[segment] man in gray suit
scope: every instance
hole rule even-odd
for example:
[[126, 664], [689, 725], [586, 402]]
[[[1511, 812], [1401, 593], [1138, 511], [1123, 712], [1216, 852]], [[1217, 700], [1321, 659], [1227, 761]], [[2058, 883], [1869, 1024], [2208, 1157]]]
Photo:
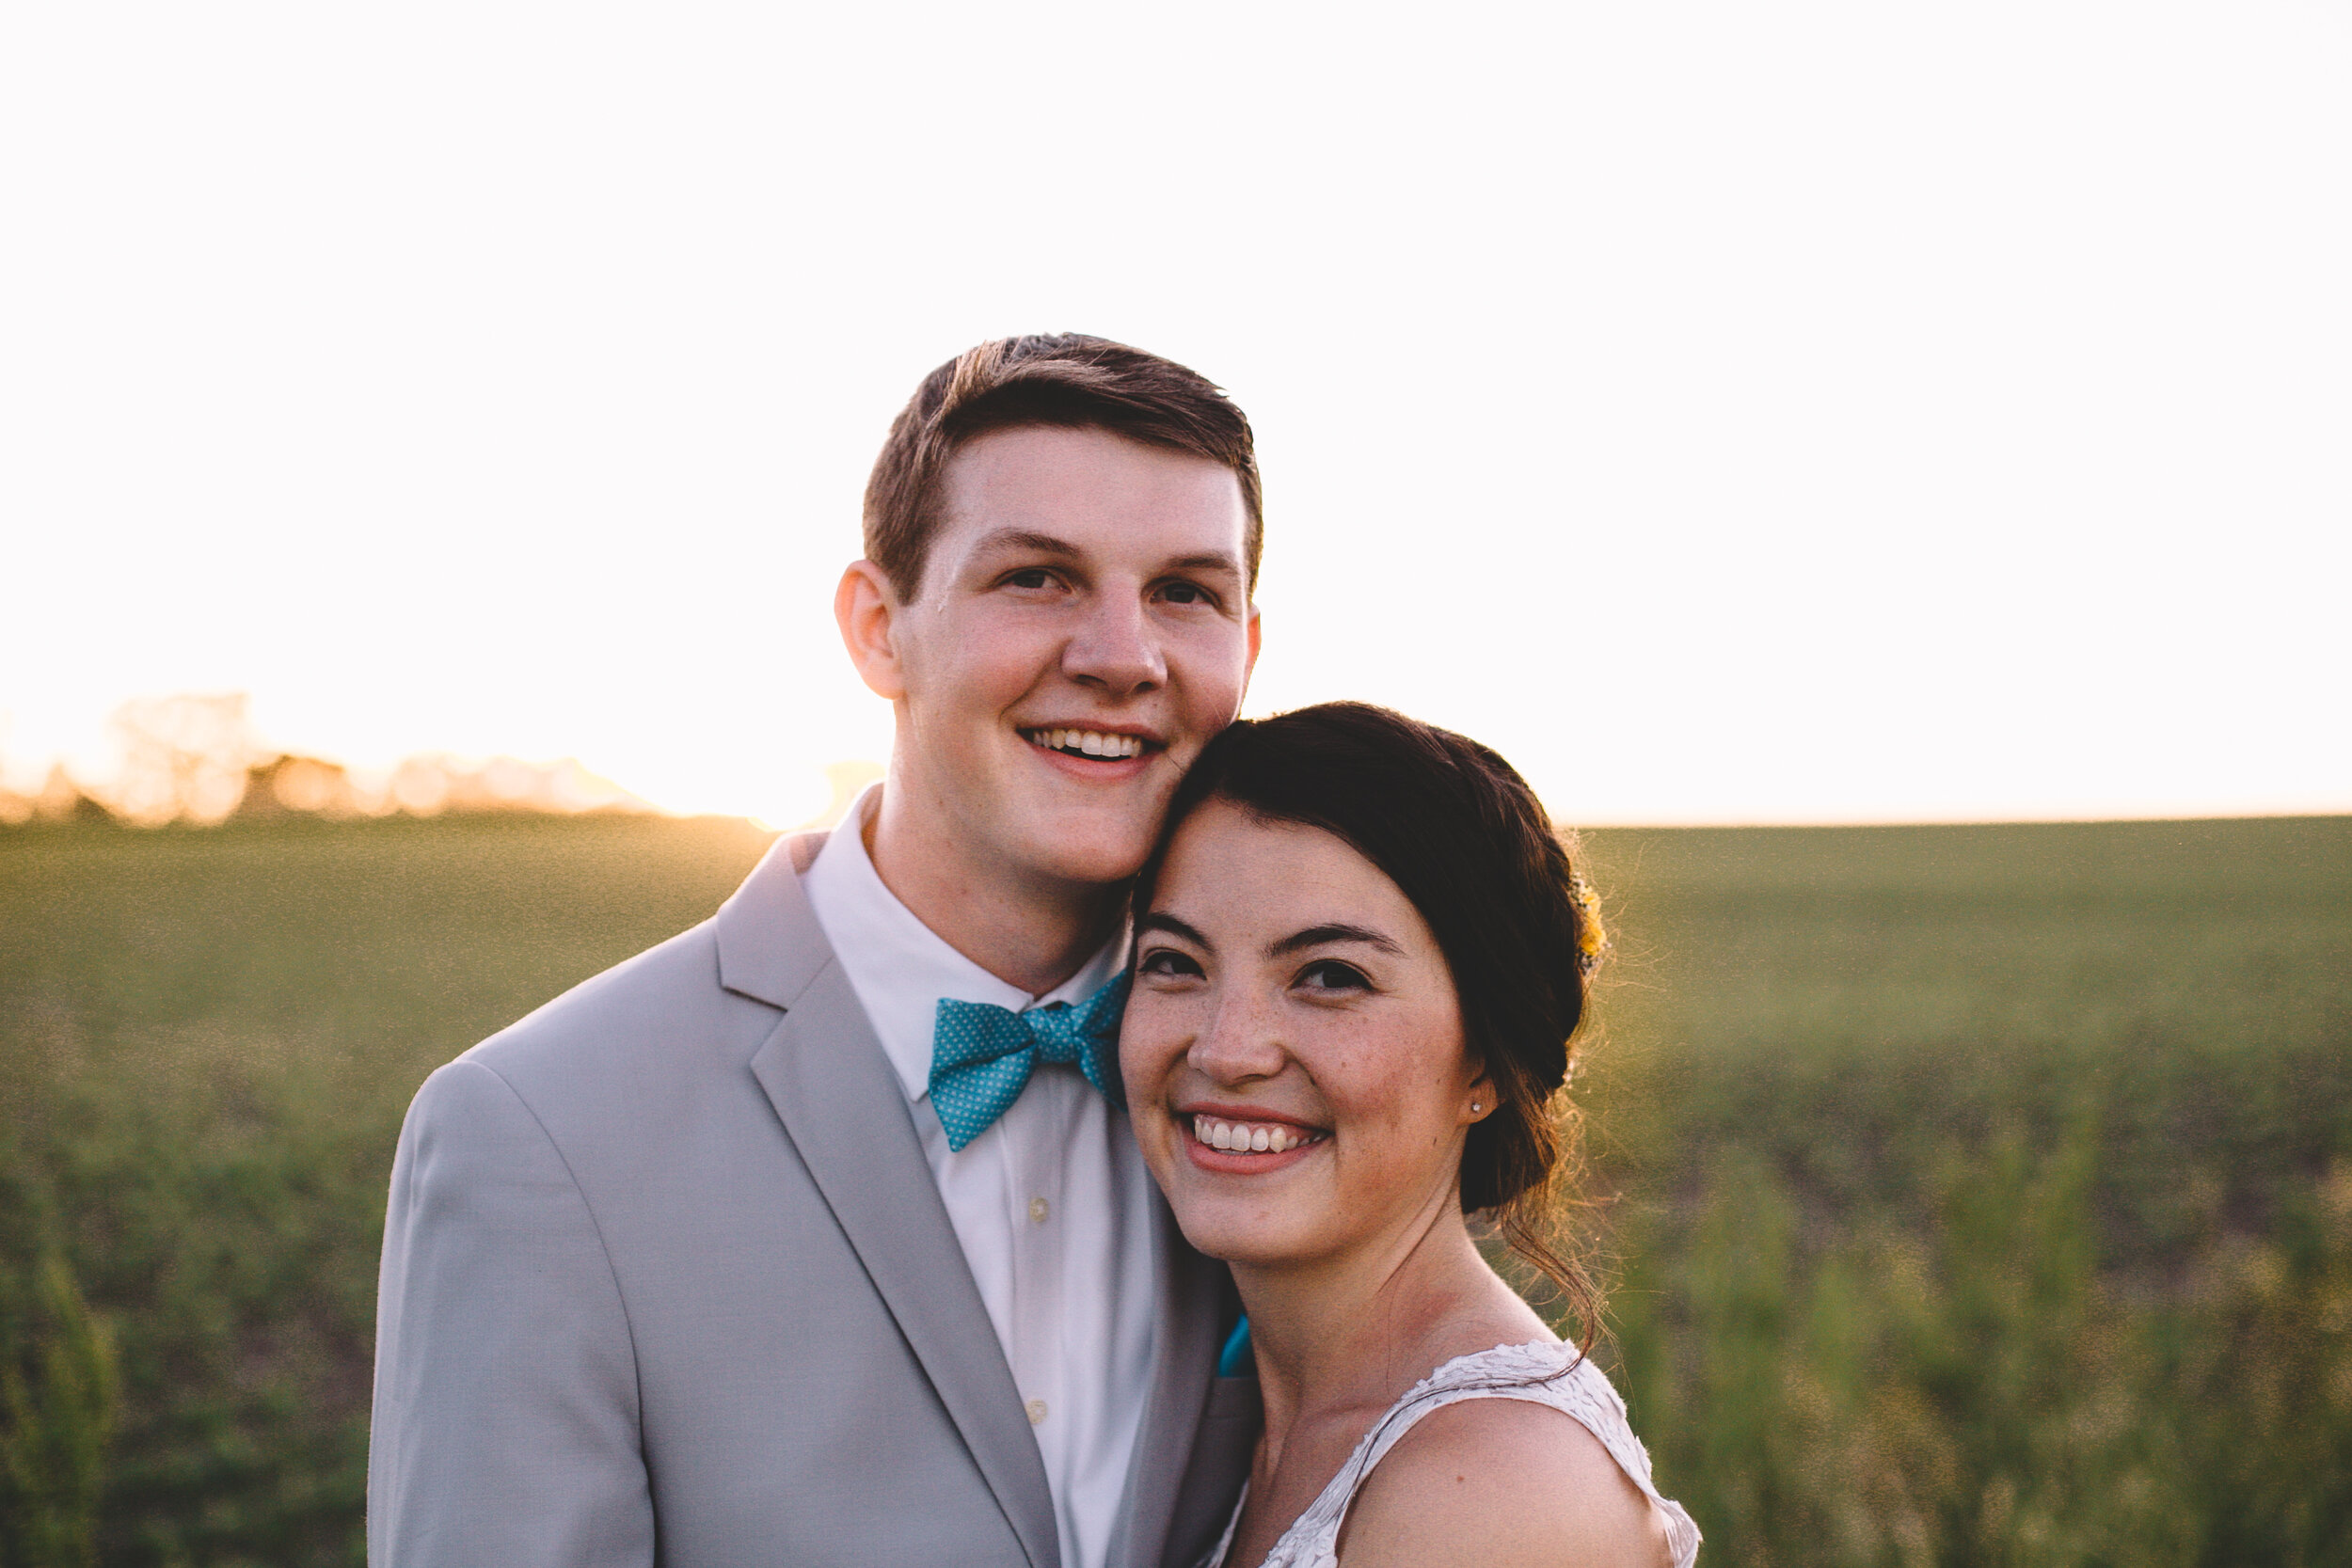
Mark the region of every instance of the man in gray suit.
[[1186, 1248], [1133, 1148], [1111, 1047], [1124, 952], [1122, 900], [1180, 773], [1238, 710], [1258, 646], [1259, 483], [1248, 421], [1213, 386], [1179, 365], [1097, 339], [1049, 336], [986, 343], [932, 372], [896, 421], [866, 492], [866, 557], [842, 578], [835, 609], [852, 662], [897, 714], [891, 769], [834, 832], [781, 839], [713, 919], [582, 985], [435, 1072], [408, 1112], [393, 1170], [380, 1289], [367, 1544], [376, 1566], [819, 1563], [1185, 1568], [1216, 1543], [1246, 1469], [1258, 1418], [1254, 1383], [1216, 1367], [1237, 1311], [1227, 1273]]

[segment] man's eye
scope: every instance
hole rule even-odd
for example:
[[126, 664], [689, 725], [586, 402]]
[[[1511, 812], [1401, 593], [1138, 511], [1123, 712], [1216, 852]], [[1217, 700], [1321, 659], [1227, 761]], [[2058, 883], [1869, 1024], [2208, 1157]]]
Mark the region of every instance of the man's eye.
[[1050, 573], [1040, 567], [1016, 571], [1009, 575], [1005, 580], [1008, 586], [1025, 589], [1040, 589], [1049, 586], [1053, 580]]
[[1369, 980], [1355, 966], [1334, 959], [1326, 959], [1311, 964], [1300, 972], [1295, 984], [1311, 990], [1368, 990], [1372, 989]]
[[1145, 974], [1167, 977], [1204, 977], [1204, 973], [1200, 964], [1189, 956], [1174, 949], [1159, 948], [1146, 953], [1139, 961], [1138, 970]]
[[1163, 598], [1168, 602], [1183, 605], [1206, 604], [1213, 602], [1211, 596], [1205, 589], [1197, 584], [1185, 581], [1174, 581], [1165, 585], [1161, 591]]

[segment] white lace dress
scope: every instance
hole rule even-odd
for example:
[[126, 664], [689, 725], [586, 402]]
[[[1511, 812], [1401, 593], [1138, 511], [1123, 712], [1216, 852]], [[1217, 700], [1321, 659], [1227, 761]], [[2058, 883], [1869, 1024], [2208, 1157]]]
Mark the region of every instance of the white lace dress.
[[[1327, 1487], [1282, 1535], [1263, 1561], [1263, 1568], [1337, 1568], [1337, 1543], [1349, 1508], [1369, 1473], [1414, 1424], [1436, 1409], [1471, 1398], [1508, 1398], [1549, 1405], [1577, 1419], [1595, 1435], [1635, 1485], [1658, 1506], [1665, 1521], [1674, 1568], [1692, 1568], [1701, 1538], [1692, 1520], [1679, 1505], [1659, 1496], [1646, 1450], [1630, 1431], [1624, 1402], [1601, 1370], [1571, 1344], [1539, 1341], [1501, 1347], [1450, 1360], [1407, 1392], [1372, 1427]], [[1224, 1562], [1242, 1512], [1239, 1503], [1223, 1537], [1200, 1568], [1252, 1568]]]

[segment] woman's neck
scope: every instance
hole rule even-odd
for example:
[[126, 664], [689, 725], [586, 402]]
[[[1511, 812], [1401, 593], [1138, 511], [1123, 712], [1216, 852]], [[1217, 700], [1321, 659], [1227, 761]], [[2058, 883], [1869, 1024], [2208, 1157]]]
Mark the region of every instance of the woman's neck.
[[1264, 1411], [1267, 1459], [1278, 1464], [1282, 1443], [1296, 1422], [1359, 1407], [1374, 1418], [1442, 1361], [1479, 1350], [1550, 1337], [1541, 1319], [1487, 1265], [1470, 1237], [1454, 1193], [1448, 1192], [1381, 1243], [1354, 1255], [1275, 1269], [1237, 1262], [1232, 1269], [1248, 1317]]

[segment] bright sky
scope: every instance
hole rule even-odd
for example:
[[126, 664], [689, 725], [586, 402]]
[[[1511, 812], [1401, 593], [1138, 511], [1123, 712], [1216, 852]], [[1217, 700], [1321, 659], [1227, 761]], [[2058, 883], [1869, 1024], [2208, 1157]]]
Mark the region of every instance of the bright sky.
[[889, 713], [850, 675], [827, 608], [882, 430], [925, 371], [976, 340], [1022, 330], [1091, 330], [1176, 356], [1229, 387], [1258, 425], [1270, 514], [1258, 713], [1340, 695], [1386, 702], [1496, 744], [1570, 821], [1850, 820], [2352, 810], [2352, 12], [2331, 0], [1597, 5], [1490, 8], [255, 5], [8, 7], [0, 21], [0, 754], [20, 784], [57, 755], [103, 768], [104, 716], [128, 696], [243, 689], [275, 743], [370, 765], [420, 750], [578, 758], [660, 804], [801, 820], [824, 803], [822, 764], [885, 754]]

